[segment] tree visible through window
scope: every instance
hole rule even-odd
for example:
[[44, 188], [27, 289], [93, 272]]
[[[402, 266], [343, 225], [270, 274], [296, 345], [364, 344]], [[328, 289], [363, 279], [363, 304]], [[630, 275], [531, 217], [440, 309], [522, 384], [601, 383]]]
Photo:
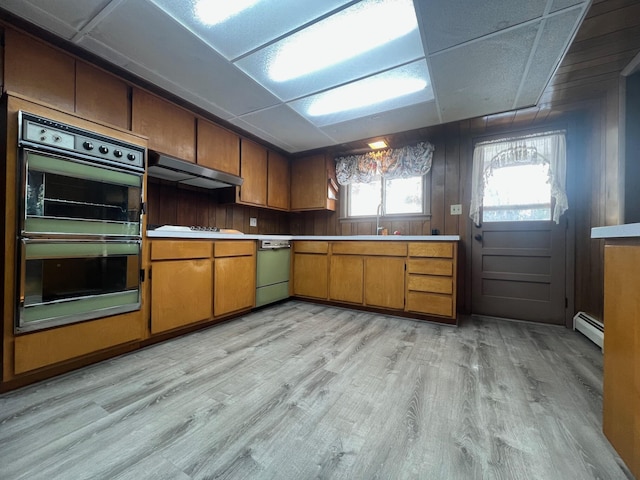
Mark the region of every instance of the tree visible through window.
[[528, 164], [520, 165], [515, 165], [495, 169], [488, 178], [484, 189], [483, 204], [483, 221], [488, 222], [511, 221], [528, 221], [551, 220], [551, 187], [548, 180], [549, 176], [549, 164], [542, 164], [534, 165]]
[[382, 204], [384, 215], [403, 214], [424, 214], [424, 175], [406, 178], [398, 178], [381, 180], [379, 176], [367, 183], [354, 183], [348, 186], [347, 213], [348, 217], [365, 216], [373, 216], [377, 214], [378, 205]]

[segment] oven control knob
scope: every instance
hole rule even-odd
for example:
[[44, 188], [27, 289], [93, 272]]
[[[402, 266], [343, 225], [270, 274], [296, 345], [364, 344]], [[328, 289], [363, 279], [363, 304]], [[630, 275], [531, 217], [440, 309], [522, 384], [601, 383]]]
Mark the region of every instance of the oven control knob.
[[83, 144], [83, 147], [87, 150], [93, 150], [94, 146], [91, 142], [87, 141], [86, 140]]
[[116, 158], [121, 158], [123, 156], [123, 152], [120, 150], [115, 149], [113, 153]]
[[103, 154], [107, 154], [109, 151], [109, 149], [105, 146], [100, 146], [99, 148], [99, 152]]
[[55, 142], [59, 142], [61, 141], [61, 137], [58, 135], [53, 135], [53, 141]]
[[127, 159], [131, 161], [133, 161], [137, 158], [136, 157], [133, 153], [128, 153], [127, 155]]

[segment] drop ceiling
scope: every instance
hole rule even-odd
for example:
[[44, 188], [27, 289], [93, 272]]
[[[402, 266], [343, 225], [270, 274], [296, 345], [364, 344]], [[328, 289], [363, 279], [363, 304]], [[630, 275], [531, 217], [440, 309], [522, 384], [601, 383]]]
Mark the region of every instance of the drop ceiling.
[[[537, 102], [569, 46], [591, 1], [585, 0], [414, 0], [417, 28], [370, 51], [287, 81], [272, 78], [265, 67], [277, 54], [277, 48], [293, 34], [332, 18], [335, 13], [356, 11], [364, 4], [382, 0], [341, 1], [337, 0], [261, 0], [223, 22], [211, 26], [196, 17], [197, 0], [0, 0], [1, 8], [56, 35], [177, 96], [223, 120], [290, 153], [331, 146], [439, 124], [531, 106]], [[313, 103], [340, 88], [353, 95], [363, 84], [375, 82], [397, 72], [426, 79], [423, 87], [400, 97], [335, 113], [309, 114]], [[361, 17], [354, 14], [351, 23], [332, 29], [321, 43], [338, 59]], [[368, 31], [385, 32], [384, 25], [367, 20]], [[399, 9], [406, 0], [397, 0]]]

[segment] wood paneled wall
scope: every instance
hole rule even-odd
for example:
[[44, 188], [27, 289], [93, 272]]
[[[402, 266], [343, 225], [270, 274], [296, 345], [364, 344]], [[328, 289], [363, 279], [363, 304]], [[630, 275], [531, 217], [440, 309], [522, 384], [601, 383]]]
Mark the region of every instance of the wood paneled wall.
[[[220, 201], [220, 190], [207, 191], [198, 189], [179, 188], [172, 184], [159, 181], [150, 178], [148, 182], [148, 224], [159, 225], [213, 226], [238, 230], [244, 233], [257, 234], [288, 234], [290, 231], [288, 214], [277, 211], [232, 204], [227, 204]], [[257, 227], [248, 226], [250, 217], [257, 218]]]

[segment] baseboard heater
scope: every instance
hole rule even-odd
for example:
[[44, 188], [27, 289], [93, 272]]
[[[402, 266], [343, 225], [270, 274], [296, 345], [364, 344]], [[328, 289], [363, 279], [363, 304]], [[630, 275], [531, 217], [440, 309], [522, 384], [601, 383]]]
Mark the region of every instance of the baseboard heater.
[[583, 334], [603, 350], [604, 331], [604, 324], [591, 316], [581, 311], [573, 317], [573, 328]]

